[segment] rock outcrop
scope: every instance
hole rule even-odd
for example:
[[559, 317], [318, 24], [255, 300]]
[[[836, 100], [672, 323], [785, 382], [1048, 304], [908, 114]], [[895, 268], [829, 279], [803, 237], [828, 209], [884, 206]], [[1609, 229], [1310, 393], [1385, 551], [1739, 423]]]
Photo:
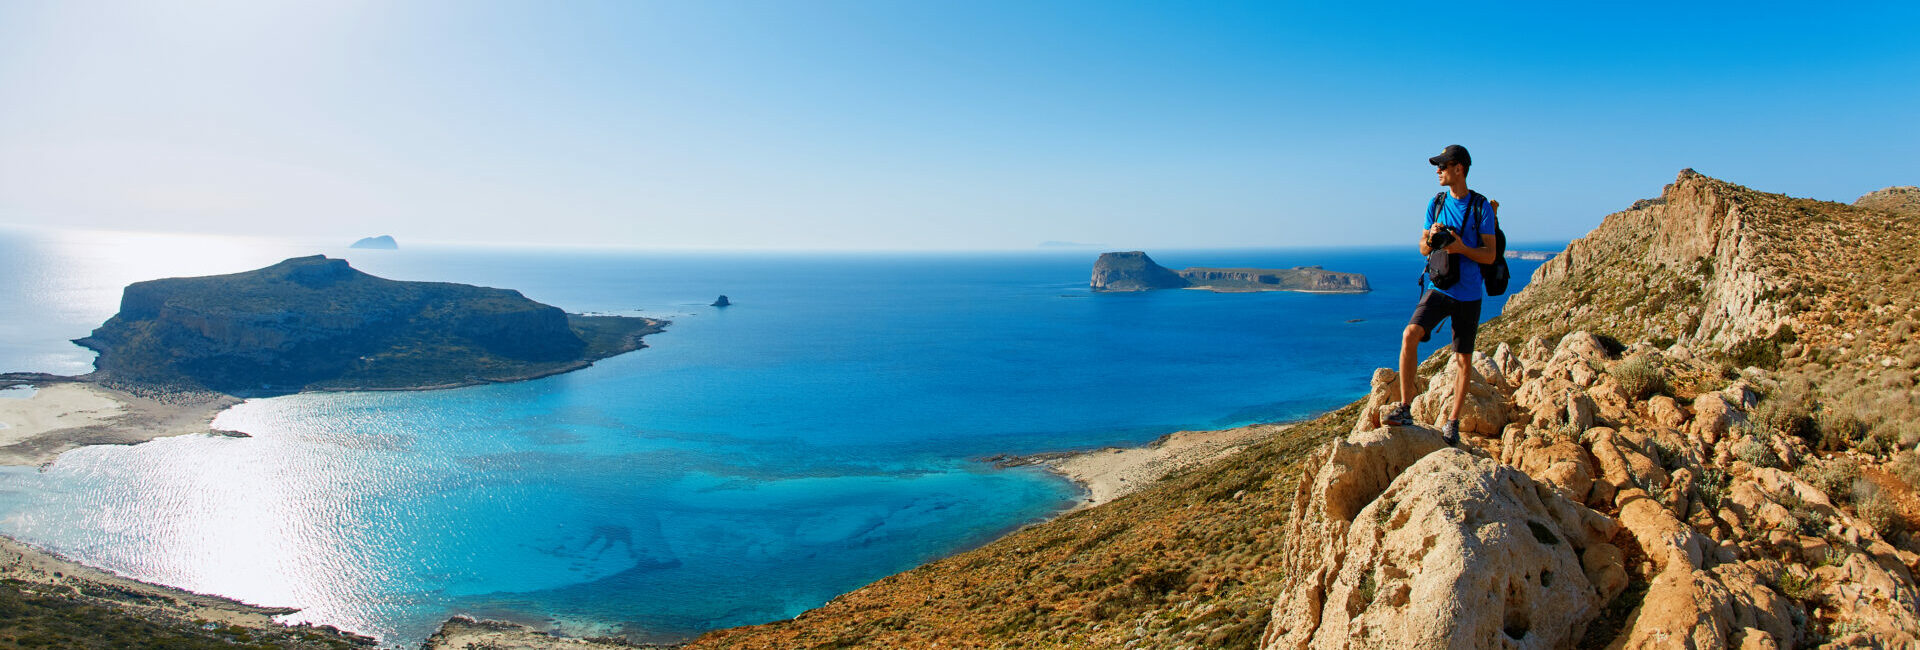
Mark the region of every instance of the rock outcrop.
[[[1715, 369], [1680, 346], [1663, 351], [1641, 343], [1614, 354], [1596, 335], [1577, 331], [1551, 343], [1535, 337], [1517, 354], [1505, 346], [1474, 356], [1471, 399], [1487, 402], [1473, 409], [1497, 412], [1500, 404], [1521, 416], [1494, 428], [1464, 426], [1460, 449], [1445, 447], [1430, 428], [1379, 425], [1398, 379], [1390, 369], [1374, 372], [1373, 393], [1349, 437], [1328, 443], [1307, 463], [1286, 526], [1286, 581], [1263, 640], [1264, 648], [1433, 647], [1468, 648], [1669, 648], [1920, 647], [1920, 589], [1914, 582], [1920, 556], [1895, 546], [1857, 512], [1849, 512], [1802, 476], [1825, 476], [1822, 462], [1804, 440], [1749, 422], [1777, 420], [1763, 394], [1781, 395], [1788, 390], [1762, 377], [1760, 391], [1744, 381], [1693, 395], [1691, 411], [1670, 395], [1642, 396], [1621, 387], [1650, 372], [1665, 386], [1694, 386], [1717, 377]], [[1451, 369], [1425, 383], [1423, 420], [1437, 419], [1455, 384]]]
[[1159, 289], [1197, 288], [1223, 292], [1274, 291], [1303, 291], [1345, 293], [1370, 292], [1370, 285], [1363, 274], [1328, 271], [1319, 266], [1304, 266], [1287, 269], [1225, 268], [1194, 267], [1177, 271], [1160, 266], [1142, 251], [1103, 253], [1095, 264], [1090, 285], [1094, 291], [1139, 291]]
[[290, 259], [264, 269], [222, 276], [164, 279], [136, 283], [125, 288], [120, 312], [78, 343], [99, 352], [95, 377], [110, 383], [202, 388], [231, 393], [340, 388], [387, 389], [433, 387], [525, 378], [581, 367], [592, 360], [642, 347], [638, 337], [658, 330], [662, 322], [636, 318], [572, 316], [510, 290], [447, 283], [401, 282], [371, 276], [351, 268], [345, 260], [313, 256]]
[[1415, 427], [1386, 427], [1335, 440], [1308, 464], [1320, 468], [1303, 479], [1288, 526], [1287, 563], [1289, 577], [1266, 633], [1265, 647], [1291, 649], [1368, 647], [1553, 648], [1570, 646], [1605, 604], [1582, 565], [1583, 554], [1612, 530], [1612, 523], [1519, 472], [1480, 455], [1445, 446], [1436, 431]]

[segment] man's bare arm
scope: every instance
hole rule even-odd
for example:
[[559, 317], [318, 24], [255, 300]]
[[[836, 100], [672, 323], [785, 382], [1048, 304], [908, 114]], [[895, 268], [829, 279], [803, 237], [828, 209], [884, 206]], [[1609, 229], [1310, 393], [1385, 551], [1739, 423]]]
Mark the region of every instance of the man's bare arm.
[[1491, 264], [1495, 262], [1497, 257], [1495, 246], [1494, 236], [1490, 233], [1481, 235], [1482, 245], [1478, 247], [1468, 247], [1462, 239], [1457, 238], [1445, 248], [1448, 252], [1462, 254], [1477, 263], [1484, 264]]

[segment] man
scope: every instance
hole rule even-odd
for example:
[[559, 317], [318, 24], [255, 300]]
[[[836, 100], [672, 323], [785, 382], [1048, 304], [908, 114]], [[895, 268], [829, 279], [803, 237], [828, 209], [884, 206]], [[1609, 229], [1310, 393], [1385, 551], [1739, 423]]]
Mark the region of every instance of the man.
[[[1444, 320], [1452, 320], [1452, 346], [1458, 377], [1448, 418], [1442, 426], [1442, 434], [1449, 446], [1458, 442], [1458, 416], [1464, 404], [1471, 373], [1471, 360], [1485, 295], [1479, 265], [1495, 263], [1495, 213], [1497, 204], [1469, 190], [1465, 182], [1472, 161], [1465, 147], [1449, 144], [1441, 154], [1428, 159], [1436, 168], [1439, 184], [1447, 188], [1446, 195], [1431, 203], [1418, 244], [1423, 257], [1436, 250], [1429, 245], [1439, 233], [1449, 232], [1453, 235], [1441, 250], [1458, 257], [1458, 281], [1447, 287], [1433, 287], [1430, 281], [1403, 334], [1399, 363], [1399, 400], [1386, 420], [1389, 425], [1407, 425], [1413, 422], [1408, 405], [1414, 398], [1417, 344], [1429, 339], [1431, 331]], [[1477, 221], [1471, 218], [1475, 201], [1481, 203], [1476, 210], [1482, 213]]]

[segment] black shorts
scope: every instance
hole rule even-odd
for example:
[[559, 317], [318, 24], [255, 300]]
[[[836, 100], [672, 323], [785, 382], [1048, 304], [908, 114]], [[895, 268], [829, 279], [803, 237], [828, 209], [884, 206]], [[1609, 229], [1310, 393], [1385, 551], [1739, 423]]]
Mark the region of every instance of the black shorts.
[[1460, 301], [1428, 288], [1422, 297], [1408, 324], [1420, 326], [1429, 336], [1441, 321], [1451, 319], [1453, 326], [1452, 349], [1457, 353], [1473, 353], [1483, 300]]

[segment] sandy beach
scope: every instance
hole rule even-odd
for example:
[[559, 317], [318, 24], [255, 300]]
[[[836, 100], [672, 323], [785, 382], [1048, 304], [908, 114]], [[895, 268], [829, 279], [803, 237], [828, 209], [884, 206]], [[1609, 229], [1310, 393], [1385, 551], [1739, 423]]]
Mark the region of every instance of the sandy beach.
[[37, 385], [37, 392], [26, 399], [0, 398], [0, 465], [38, 466], [53, 462], [60, 453], [82, 446], [100, 444], [134, 444], [162, 437], [212, 432], [210, 422], [217, 413], [241, 400], [223, 395], [146, 397], [83, 382], [62, 382]]
[[1078, 510], [1104, 504], [1143, 488], [1173, 472], [1211, 462], [1232, 454], [1253, 441], [1282, 432], [1291, 425], [1260, 424], [1218, 431], [1182, 431], [1166, 435], [1144, 446], [1127, 448], [1107, 448], [1062, 455], [1051, 454], [1035, 458], [1040, 464], [1085, 487], [1088, 492], [1087, 498], [1072, 509]]

